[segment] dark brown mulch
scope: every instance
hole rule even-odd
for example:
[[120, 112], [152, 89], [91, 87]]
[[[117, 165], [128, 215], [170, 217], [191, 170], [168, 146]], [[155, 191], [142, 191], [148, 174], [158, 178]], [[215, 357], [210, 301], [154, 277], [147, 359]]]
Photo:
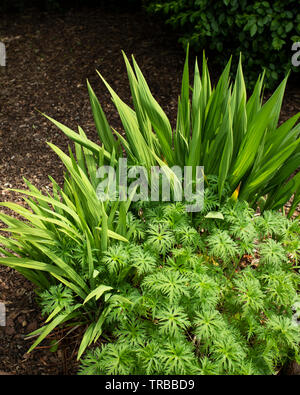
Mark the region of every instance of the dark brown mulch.
[[[120, 122], [106, 89], [95, 72], [97, 68], [117, 92], [123, 100], [130, 103], [130, 94], [121, 49], [128, 55], [134, 54], [155, 96], [171, 119], [175, 119], [177, 98], [180, 88], [180, 80], [184, 58], [182, 49], [167, 29], [140, 12], [116, 12], [100, 9], [72, 10], [64, 14], [50, 14], [33, 11], [18, 16], [5, 15], [0, 18], [0, 40], [7, 45], [7, 66], [0, 69], [0, 200], [20, 202], [20, 198], [6, 189], [25, 187], [22, 177], [26, 178], [43, 190], [50, 188], [49, 174], [60, 183], [62, 179], [63, 167], [45, 141], [49, 141], [66, 150], [68, 139], [35, 110], [37, 109], [74, 129], [80, 124], [91, 139], [97, 141], [86, 86], [87, 77], [95, 90], [111, 125], [121, 132]], [[0, 301], [5, 303], [7, 311], [7, 326], [0, 328], [0, 374], [76, 374], [76, 357], [77, 339], [75, 334], [63, 340], [58, 350], [52, 354], [49, 349], [49, 342], [43, 342], [41, 347], [30, 354], [26, 353], [33, 340], [24, 340], [24, 335], [41, 326], [43, 321], [34, 299], [35, 294], [32, 285], [13, 270], [0, 266]], [[300, 90], [290, 84], [285, 97], [281, 121], [300, 111]], [[56, 332], [53, 339], [60, 339], [65, 334]]]

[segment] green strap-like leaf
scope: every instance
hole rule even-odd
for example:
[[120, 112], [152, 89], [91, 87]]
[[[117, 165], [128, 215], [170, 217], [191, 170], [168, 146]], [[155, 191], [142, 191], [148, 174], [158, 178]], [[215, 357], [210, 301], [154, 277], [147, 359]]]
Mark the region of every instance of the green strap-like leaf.
[[94, 322], [90, 324], [86, 330], [82, 338], [82, 340], [80, 344], [77, 356], [77, 359], [78, 361], [85, 350], [91, 343], [93, 340], [93, 333], [96, 322], [95, 324]]
[[41, 341], [45, 339], [46, 337], [52, 330], [63, 322], [76, 316], [78, 313], [71, 312], [73, 313], [69, 313], [61, 314], [55, 318], [54, 319], [53, 321], [44, 327], [43, 326], [43, 330], [38, 338], [33, 344], [28, 351], [29, 354], [37, 345], [41, 343]]
[[99, 102], [88, 80], [87, 79], [87, 84], [90, 100], [93, 115], [96, 127], [100, 140], [104, 145], [105, 149], [111, 153], [113, 148], [117, 149], [116, 143], [117, 143], [113, 136], [112, 131], [108, 123], [107, 119]]
[[96, 288], [96, 289], [89, 293], [87, 297], [85, 299], [83, 303], [84, 304], [88, 302], [88, 301], [94, 297], [97, 301], [103, 294], [109, 290], [113, 289], [112, 287], [104, 285], [101, 285]]

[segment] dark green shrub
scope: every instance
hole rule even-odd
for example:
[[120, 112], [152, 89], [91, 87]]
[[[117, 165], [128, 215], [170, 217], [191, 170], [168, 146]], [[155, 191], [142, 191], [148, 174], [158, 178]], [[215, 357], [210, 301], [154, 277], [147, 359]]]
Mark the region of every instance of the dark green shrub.
[[272, 2], [266, 1], [236, 0], [218, 0], [214, 1], [206, 0], [174, 0], [170, 1], [154, 0], [145, 0], [146, 9], [150, 12], [163, 14], [168, 24], [177, 29], [181, 37], [180, 41], [185, 44], [188, 42], [198, 51], [203, 49], [212, 50], [214, 60], [218, 63], [225, 64], [230, 52], [237, 57], [241, 51], [248, 66], [247, 79], [254, 82], [258, 73], [265, 67], [268, 84], [270, 87], [291, 68], [297, 72], [297, 67], [292, 67], [291, 58], [293, 53], [291, 49], [293, 42], [300, 41], [300, 17], [298, 0], [276, 1]]

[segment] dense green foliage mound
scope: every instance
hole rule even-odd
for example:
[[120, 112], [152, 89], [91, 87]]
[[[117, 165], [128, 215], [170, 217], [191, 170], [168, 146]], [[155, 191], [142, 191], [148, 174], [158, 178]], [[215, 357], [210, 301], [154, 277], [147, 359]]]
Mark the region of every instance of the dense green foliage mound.
[[[152, 0], [145, 0], [146, 7], [149, 12], [162, 14], [168, 24], [176, 28], [180, 35], [180, 41], [185, 44], [189, 42], [196, 50], [209, 49], [213, 51], [213, 57], [217, 64], [225, 64], [228, 56], [228, 52], [233, 54], [237, 57], [241, 51], [248, 67], [246, 76], [248, 81], [254, 82], [258, 72], [262, 72], [262, 67], [266, 69], [266, 77], [270, 87], [291, 68], [291, 57], [293, 53], [291, 49], [293, 42], [300, 41], [300, 21], [299, 4], [298, 0], [274, 1], [226, 0], [211, 1], [207, 0], [174, 0], [170, 1]], [[296, 66], [292, 70], [297, 71]]]
[[[299, 224], [288, 220], [278, 213], [267, 212], [261, 217], [253, 217], [254, 213], [245, 202], [224, 204], [218, 212], [219, 219], [207, 210], [211, 208], [217, 209], [217, 196], [212, 188], [206, 190], [205, 207], [203, 212], [192, 219], [186, 212], [182, 204], [169, 204], [140, 208], [131, 222], [140, 231], [129, 246], [118, 244], [108, 250], [98, 268], [106, 284], [118, 288], [123, 298], [107, 315], [105, 327], [107, 336], [100, 348], [88, 352], [81, 365], [81, 374], [274, 374], [278, 364], [297, 355], [300, 338], [299, 326], [293, 318], [292, 306], [297, 303], [297, 285], [300, 279], [291, 266], [300, 246], [298, 236]], [[244, 260], [244, 253], [252, 254], [251, 261]]]

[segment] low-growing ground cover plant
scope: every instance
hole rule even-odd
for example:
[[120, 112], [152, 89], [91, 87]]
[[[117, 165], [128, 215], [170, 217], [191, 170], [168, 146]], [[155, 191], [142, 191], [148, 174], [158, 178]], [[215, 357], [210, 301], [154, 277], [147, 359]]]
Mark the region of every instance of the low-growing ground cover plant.
[[300, 245], [299, 238], [299, 224], [287, 219], [280, 213], [267, 211], [261, 216], [255, 216], [253, 211], [246, 202], [227, 202], [220, 208], [214, 205], [215, 212], [210, 211], [212, 198], [217, 199], [216, 189], [206, 189], [206, 209], [191, 218], [181, 203], [136, 207], [136, 220], [144, 230], [143, 244], [136, 238], [129, 246], [122, 243], [115, 247], [110, 247], [105, 256], [103, 268], [107, 284], [120, 284], [120, 279], [127, 278], [120, 291], [131, 301], [111, 311], [105, 324], [107, 336], [100, 347], [88, 352], [81, 362], [80, 374], [274, 374], [280, 365], [290, 358], [298, 358], [300, 335], [299, 325], [293, 318], [293, 306], [299, 299], [297, 292], [299, 277], [295, 268]]
[[[201, 79], [196, 62], [191, 102], [189, 98], [188, 58], [185, 64], [176, 130], [172, 132], [169, 121], [151, 93], [135, 61], [133, 70], [125, 56], [135, 111], [130, 108], [109, 87], [126, 132], [126, 138], [111, 130], [99, 102], [88, 84], [91, 103], [101, 145], [91, 142], [80, 127], [77, 133], [49, 117], [74, 143], [74, 150], [66, 154], [53, 144], [49, 144], [66, 167], [63, 188], [52, 179], [52, 194], [44, 195], [26, 179], [27, 191], [16, 191], [23, 194], [26, 207], [12, 203], [0, 203], [22, 216], [23, 221], [1, 212], [0, 219], [8, 227], [1, 229], [11, 233], [11, 238], [0, 236], [0, 263], [14, 268], [35, 284], [42, 313], [46, 316], [45, 325], [29, 335], [36, 337], [29, 351], [34, 349], [56, 326], [64, 326], [70, 330], [83, 327], [77, 359], [93, 344], [102, 344], [82, 358], [81, 373], [110, 374], [272, 374], [287, 360], [298, 358], [300, 334], [292, 308], [299, 304], [298, 287], [299, 224], [271, 209], [280, 207], [294, 194], [290, 217], [299, 200], [299, 176], [289, 179], [299, 156], [299, 134], [298, 115], [277, 127], [285, 80], [265, 105], [261, 105], [262, 78], [247, 103], [240, 63], [235, 83], [229, 87], [228, 65], [215, 88], [211, 88], [205, 57]], [[196, 166], [204, 164], [206, 185], [203, 210], [196, 213], [187, 212], [185, 202], [133, 202], [134, 192], [125, 200], [99, 200], [96, 192], [98, 184], [97, 169], [103, 165], [117, 169], [124, 150], [130, 165], [142, 165], [149, 171], [153, 165], [164, 166], [166, 174], [172, 175], [172, 166]], [[261, 205], [262, 215], [256, 216], [257, 199], [266, 195], [267, 199]]]

